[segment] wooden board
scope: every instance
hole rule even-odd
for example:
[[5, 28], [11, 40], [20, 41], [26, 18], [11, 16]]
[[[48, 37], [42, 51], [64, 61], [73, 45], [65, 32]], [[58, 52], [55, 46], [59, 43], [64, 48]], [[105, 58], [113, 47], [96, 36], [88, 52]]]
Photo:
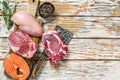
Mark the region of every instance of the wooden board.
[[[56, 0], [58, 1], [54, 0], [42, 0], [41, 3], [48, 1], [52, 2], [55, 6], [56, 10], [55, 11], [55, 15], [64, 16], [62, 15], [67, 16], [120, 16], [120, 8], [119, 10], [120, 5], [120, 1], [118, 0], [106, 0], [108, 1], [104, 0]], [[28, 1], [26, 0], [18, 0], [20, 4], [19, 5], [17, 10], [27, 10], [25, 11], [29, 10], [29, 5]], [[18, 1], [16, 0], [9, 0], [12, 1]], [[65, 6], [63, 7], [62, 8], [61, 10], [61, 5], [62, 6]], [[31, 10], [33, 8], [31, 7], [30, 7]], [[32, 15], [34, 13], [33, 11]]]
[[[27, 63], [29, 66], [30, 70], [30, 74], [28, 78], [26, 79], [29, 80], [29, 78], [30, 78], [32, 74], [31, 74], [34, 67], [35, 67], [34, 58], [35, 57], [30, 58], [32, 59], [24, 58]], [[33, 41], [37, 44], [39, 43], [38, 40], [39, 42], [39, 37], [30, 36]], [[15, 25], [14, 29], [14, 33], [16, 31], [19, 31], [19, 29], [17, 25]], [[9, 46], [9, 50], [7, 54], [15, 53], [12, 51], [12, 48], [11, 50]], [[40, 22], [40, 20], [39, 19], [36, 18], [36, 20], [39, 20], [38, 22]], [[39, 52], [38, 54], [36, 53], [34, 54], [39, 55]], [[7, 76], [7, 74], [4, 75]], [[36, 71], [36, 70], [35, 69], [35, 71]]]
[[[59, 25], [64, 28], [74, 33], [74, 34], [73, 38], [68, 47], [69, 47], [69, 51], [67, 55], [64, 60], [65, 61], [61, 61], [59, 65], [57, 65], [54, 69], [50, 64], [48, 60], [47, 65], [45, 65], [43, 70], [41, 74], [38, 74], [37, 78], [29, 80], [81, 80], [119, 80], [120, 78], [119, 74], [120, 72], [120, 44], [119, 46], [120, 40], [120, 31], [119, 27], [120, 23], [120, 0], [40, 0], [41, 4], [47, 1], [53, 3], [55, 7], [55, 13], [53, 17], [48, 20], [42, 18], [38, 15], [39, 18], [43, 20], [44, 26], [43, 24], [44, 30], [50, 29], [54, 29], [55, 25]], [[7, 30], [6, 29], [2, 27], [5, 26], [4, 22], [1, 14], [0, 21], [0, 60], [0, 68], [1, 74], [0, 72], [0, 77], [2, 80], [6, 80], [9, 78], [5, 78], [4, 74], [3, 73], [3, 67], [2, 65], [4, 57], [8, 54], [9, 48], [7, 41], [7, 36], [11, 33], [3, 30]], [[35, 12], [31, 10], [34, 10], [34, 6], [29, 5], [28, 0], [10, 0], [11, 2], [18, 1], [19, 3], [17, 10], [24, 10], [31, 13], [33, 15]], [[39, 43], [40, 47], [40, 50], [43, 50], [43, 45]]]
[[[69, 30], [70, 31], [74, 33], [74, 36], [72, 37], [77, 38], [119, 38], [120, 32], [119, 28], [120, 22], [120, 17], [55, 17], [55, 21], [54, 19], [52, 20], [51, 18], [51, 23], [45, 24], [45, 28], [47, 29], [52, 27], [56, 27], [54, 26], [59, 25], [64, 28]], [[45, 23], [46, 23], [46, 21], [42, 21]]]
[[[32, 71], [34, 67], [35, 67], [37, 63], [35, 65], [34, 61], [35, 63], [34, 58], [35, 57], [30, 58], [32, 59], [24, 58], [27, 63], [29, 66], [30, 70], [30, 74], [28, 78], [26, 79], [28, 80], [30, 80], [28, 79], [32, 76], [30, 75], [33, 75]], [[36, 12], [37, 8], [37, 5], [29, 4], [28, 8], [32, 7], [32, 11], [32, 14], [31, 15], [35, 17], [39, 24], [41, 24], [41, 20], [36, 17], [37, 10]], [[31, 36], [30, 36], [33, 41], [37, 44], [39, 43], [38, 40], [39, 42], [39, 37]], [[13, 30], [11, 30], [12, 32], [19, 31], [20, 31], [19, 28], [19, 26], [17, 25], [13, 25]], [[9, 50], [7, 54], [15, 53], [12, 51], [12, 48], [11, 50], [9, 46]], [[30, 10], [31, 12], [31, 10], [27, 9], [27, 12], [30, 13], [31, 13]], [[8, 36], [10, 32], [11, 31], [8, 31]], [[39, 54], [35, 53], [37, 55], [41, 54], [40, 53], [39, 51]], [[5, 75], [6, 76], [7, 76], [6, 72]], [[33, 13], [34, 13], [34, 14], [33, 15]], [[5, 28], [5, 27], [4, 26], [4, 28]], [[36, 69], [35, 70], [36, 72]], [[38, 70], [37, 69], [37, 71], [38, 71]]]
[[[120, 67], [120, 61], [107, 61], [109, 62], [101, 61], [82, 61], [78, 60], [78, 61], [73, 60], [75, 61], [69, 60], [71, 61], [64, 61], [60, 63], [60, 65], [55, 68], [52, 67], [48, 61], [47, 64], [44, 68], [41, 74], [38, 75], [36, 79], [29, 79], [32, 80], [119, 80], [120, 78], [119, 74], [120, 70], [119, 65]], [[4, 62], [0, 61], [0, 79], [3, 80], [8, 80], [8, 78], [2, 74], [3, 72], [3, 68], [2, 63]], [[9, 80], [11, 80], [10, 78]]]
[[[70, 43], [68, 47], [69, 47], [69, 52], [65, 59], [120, 59], [120, 47], [119, 42], [120, 44], [120, 39], [72, 39], [72, 41]], [[6, 38], [0, 38], [0, 59], [4, 59], [5, 55], [7, 55], [9, 48]], [[40, 45], [40, 50], [42, 51], [44, 48], [41, 43]]]
[[[119, 27], [120, 23], [120, 17], [56, 17], [53, 19], [49, 19], [52, 21], [49, 23], [45, 23], [48, 21], [43, 20], [45, 21], [42, 22], [46, 24], [44, 25], [45, 29], [52, 28], [53, 28], [57, 25], [59, 25], [64, 28], [69, 30], [70, 31], [74, 33], [74, 36], [72, 37], [77, 38], [120, 38], [120, 31]], [[0, 37], [7, 37], [9, 34], [13, 29], [12, 27], [11, 31], [7, 31], [7, 28], [6, 30], [5, 25], [2, 17], [0, 17], [0, 22], [1, 26], [0, 31]]]

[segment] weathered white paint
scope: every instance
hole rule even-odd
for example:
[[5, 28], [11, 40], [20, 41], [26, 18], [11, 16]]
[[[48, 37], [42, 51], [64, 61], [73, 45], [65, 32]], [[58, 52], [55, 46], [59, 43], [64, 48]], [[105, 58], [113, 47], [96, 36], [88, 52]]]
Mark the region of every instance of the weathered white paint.
[[[120, 39], [72, 39], [72, 40], [68, 46], [69, 50], [69, 52], [66, 57], [65, 59], [120, 59], [120, 47], [119, 42], [120, 44]], [[9, 50], [9, 46], [7, 42], [7, 39], [5, 38], [0, 38], [0, 59], [4, 59], [4, 57], [8, 54]], [[43, 48], [42, 44], [40, 44], [40, 45], [40, 49], [42, 52]]]
[[[45, 64], [45, 66], [41, 74], [38, 74], [37, 78], [35, 79], [29, 79], [32, 80], [119, 80], [120, 78], [119, 74], [120, 68], [119, 69], [120, 63], [119, 61], [111, 61], [107, 62], [103, 61], [64, 61], [60, 63], [60, 65], [55, 68], [52, 67], [48, 61], [46, 66]], [[3, 73], [4, 73], [3, 62], [4, 61], [0, 61], [0, 79], [3, 80], [11, 80], [5, 77]]]
[[[74, 36], [72, 40], [68, 46], [69, 48], [69, 52], [65, 58], [64, 61], [60, 61], [58, 66], [57, 64], [55, 68], [51, 66], [49, 62], [47, 62], [47, 65], [45, 65], [43, 70], [41, 74], [38, 75], [36, 79], [29, 79], [32, 80], [119, 80], [120, 78], [119, 74], [120, 72], [120, 44], [119, 46], [120, 40], [120, 31], [119, 27], [120, 23], [120, 0], [40, 0], [41, 2], [42, 3], [48, 1], [54, 4], [56, 9], [53, 19], [48, 20], [44, 20], [42, 19], [44, 23], [51, 21], [49, 22], [51, 23], [44, 24], [44, 29], [54, 28], [56, 26], [54, 25], [59, 25], [64, 28], [74, 33]], [[1, 15], [0, 20], [0, 70], [0, 79], [3, 80], [9, 80], [4, 74], [3, 61], [4, 57], [8, 54], [9, 48], [9, 46], [7, 42], [7, 38], [6, 38], [12, 30], [9, 32], [6, 31], [4, 22]], [[35, 6], [30, 6], [28, 2], [28, 0], [9, 0], [12, 2], [17, 1], [21, 3], [18, 6], [17, 10], [24, 10], [31, 13], [33, 16], [35, 12], [34, 7]], [[40, 44], [40, 48], [42, 51], [43, 47], [42, 44]]]

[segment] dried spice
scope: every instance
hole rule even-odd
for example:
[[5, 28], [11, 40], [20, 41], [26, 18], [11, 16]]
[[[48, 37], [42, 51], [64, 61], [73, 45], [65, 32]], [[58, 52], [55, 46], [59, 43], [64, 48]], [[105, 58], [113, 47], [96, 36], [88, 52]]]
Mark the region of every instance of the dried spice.
[[55, 8], [54, 7], [51, 3], [47, 2], [44, 3], [40, 6], [38, 10], [39, 10], [39, 15], [44, 18], [47, 18], [52, 16], [54, 12]]

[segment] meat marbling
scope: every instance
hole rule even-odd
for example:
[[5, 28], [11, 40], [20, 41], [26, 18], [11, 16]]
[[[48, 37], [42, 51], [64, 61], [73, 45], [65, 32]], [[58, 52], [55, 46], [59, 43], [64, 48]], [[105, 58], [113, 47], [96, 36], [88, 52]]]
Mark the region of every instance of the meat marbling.
[[14, 52], [24, 57], [29, 58], [33, 57], [34, 54], [38, 48], [38, 45], [31, 39], [29, 35], [21, 31], [15, 31], [17, 32], [13, 32], [9, 35], [8, 39], [8, 42], [10, 46], [10, 47], [13, 51]]
[[61, 60], [62, 60], [68, 51], [68, 47], [63, 43], [62, 38], [57, 31], [53, 30], [49, 30], [43, 34], [42, 38], [42, 42], [45, 48], [45, 51], [48, 56], [50, 59], [50, 61], [52, 65], [56, 64], [56, 61]]

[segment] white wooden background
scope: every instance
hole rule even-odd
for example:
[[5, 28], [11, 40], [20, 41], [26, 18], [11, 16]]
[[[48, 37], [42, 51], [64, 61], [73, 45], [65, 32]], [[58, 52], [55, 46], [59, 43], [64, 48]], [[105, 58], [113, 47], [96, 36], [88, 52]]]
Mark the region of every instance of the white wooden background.
[[[46, 29], [53, 28], [55, 25], [59, 25], [68, 30], [74, 33], [74, 34], [73, 38], [68, 47], [69, 47], [69, 52], [67, 56], [65, 57], [64, 61], [60, 62], [60, 65], [59, 65], [55, 68], [52, 67], [48, 61], [43, 70], [41, 74], [39, 74], [37, 78], [33, 80], [120, 80], [120, 0], [40, 0], [41, 4], [42, 3], [47, 1], [53, 3], [55, 6], [55, 13], [53, 19], [50, 19], [50, 23], [47, 23], [47, 21], [42, 19], [45, 24], [44, 25], [44, 29]], [[3, 61], [4, 57], [8, 54], [9, 48], [7, 41], [7, 37], [12, 30], [8, 31], [6, 29], [2, 15], [0, 15], [0, 80], [9, 80], [11, 79], [7, 79], [4, 75]], [[29, 6], [28, 0], [10, 0], [11, 2], [18, 1], [19, 3], [17, 10], [26, 10], [32, 14], [35, 12], [32, 12], [32, 7]], [[43, 46], [41, 44], [41, 50]]]

